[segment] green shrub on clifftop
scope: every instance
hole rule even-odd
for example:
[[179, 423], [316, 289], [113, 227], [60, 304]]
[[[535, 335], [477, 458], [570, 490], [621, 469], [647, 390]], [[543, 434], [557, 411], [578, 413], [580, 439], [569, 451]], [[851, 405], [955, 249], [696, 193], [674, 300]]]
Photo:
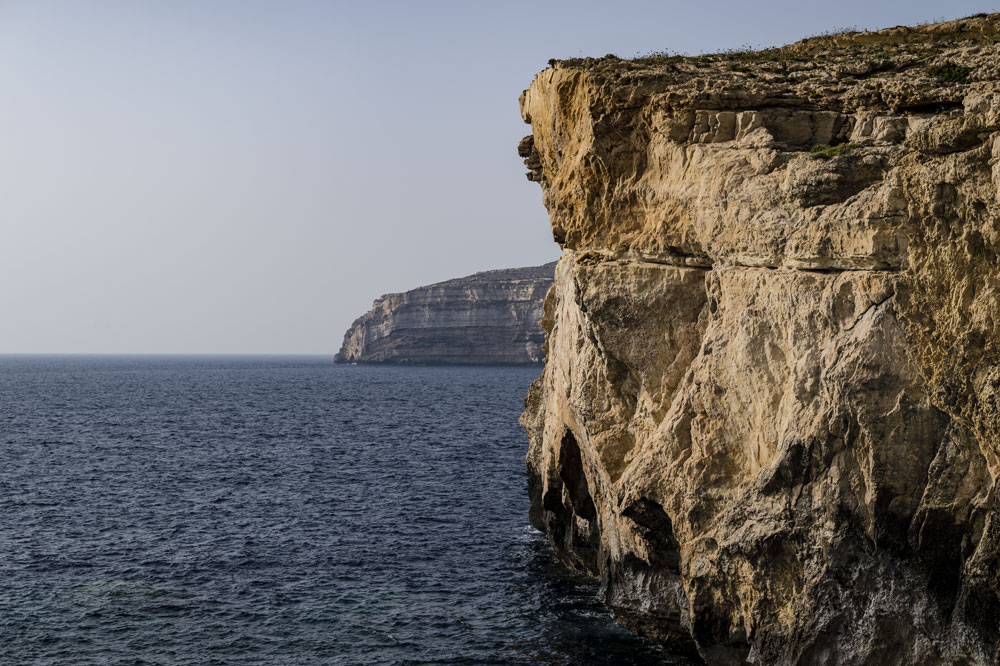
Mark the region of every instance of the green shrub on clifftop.
[[933, 77], [943, 82], [950, 83], [967, 83], [969, 74], [971, 73], [971, 68], [954, 64], [949, 62], [941, 65], [929, 68], [928, 73]]

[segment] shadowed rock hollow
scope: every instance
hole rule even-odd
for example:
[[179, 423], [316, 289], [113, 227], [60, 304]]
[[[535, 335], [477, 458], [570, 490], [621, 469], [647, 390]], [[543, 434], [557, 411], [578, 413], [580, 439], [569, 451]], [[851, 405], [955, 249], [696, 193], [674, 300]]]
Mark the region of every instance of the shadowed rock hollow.
[[526, 400], [531, 518], [569, 565], [600, 578], [603, 597], [624, 625], [718, 664], [995, 664], [1000, 634], [1000, 529], [996, 478], [1000, 470], [998, 318], [1000, 311], [1000, 16], [989, 15], [927, 26], [825, 36], [770, 50], [702, 56], [555, 60], [521, 97], [522, 115], [533, 131], [519, 146], [532, 180], [540, 183], [555, 239], [564, 249], [544, 311], [547, 363]]

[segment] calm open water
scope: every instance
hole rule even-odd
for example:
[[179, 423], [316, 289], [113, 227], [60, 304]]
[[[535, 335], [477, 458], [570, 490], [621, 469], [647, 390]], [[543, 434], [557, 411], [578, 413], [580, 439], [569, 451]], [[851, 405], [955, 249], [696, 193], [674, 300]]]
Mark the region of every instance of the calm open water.
[[636, 664], [680, 663], [617, 627], [595, 599], [595, 585], [564, 572], [540, 534], [529, 527], [523, 458], [527, 440], [516, 422], [526, 391], [538, 368], [335, 366], [324, 358], [0, 357], [0, 664]]

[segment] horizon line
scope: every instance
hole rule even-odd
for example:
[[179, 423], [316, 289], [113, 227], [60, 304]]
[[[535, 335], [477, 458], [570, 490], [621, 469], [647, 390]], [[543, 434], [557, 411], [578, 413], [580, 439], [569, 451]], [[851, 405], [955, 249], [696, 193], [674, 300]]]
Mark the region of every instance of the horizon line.
[[80, 356], [118, 356], [173, 357], [208, 356], [217, 357], [333, 357], [337, 352], [201, 352], [0, 352], [0, 357], [27, 356], [50, 356], [57, 357]]

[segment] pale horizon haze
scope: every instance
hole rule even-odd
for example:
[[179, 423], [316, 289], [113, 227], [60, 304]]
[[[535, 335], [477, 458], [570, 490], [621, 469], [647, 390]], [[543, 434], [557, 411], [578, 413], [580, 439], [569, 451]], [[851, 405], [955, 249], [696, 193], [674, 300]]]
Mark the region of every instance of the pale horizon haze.
[[746, 46], [768, 47], [838, 28], [870, 29], [956, 18], [996, 8], [980, 2], [715, 2], [366, 2], [129, 0], [0, 0], [0, 353], [335, 353], [347, 326], [380, 295], [490, 269], [541, 264], [558, 258], [537, 184], [527, 182], [515, 145], [530, 129], [519, 120], [518, 96], [550, 59], [611, 53], [624, 57], [664, 50], [692, 54]]

